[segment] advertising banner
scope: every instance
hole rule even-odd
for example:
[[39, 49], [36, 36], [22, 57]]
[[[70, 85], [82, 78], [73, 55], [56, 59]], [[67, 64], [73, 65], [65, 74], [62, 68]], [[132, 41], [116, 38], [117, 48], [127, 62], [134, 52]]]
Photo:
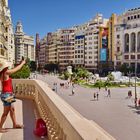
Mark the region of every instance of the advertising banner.
[[102, 32], [102, 48], [107, 48], [108, 46], [108, 29], [106, 28], [104, 28]]
[[100, 61], [106, 61], [107, 59], [107, 49], [106, 48], [102, 48], [100, 51]]

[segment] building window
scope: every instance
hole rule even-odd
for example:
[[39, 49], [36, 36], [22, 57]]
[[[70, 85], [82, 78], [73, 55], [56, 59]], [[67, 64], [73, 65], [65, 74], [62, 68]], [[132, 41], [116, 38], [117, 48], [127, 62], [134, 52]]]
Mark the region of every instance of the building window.
[[129, 52], [129, 34], [125, 34], [125, 45], [124, 52]]
[[129, 59], [129, 55], [125, 55], [124, 57], [125, 59]]
[[121, 38], [120, 37], [120, 35], [117, 35], [117, 39]]
[[90, 45], [92, 45], [92, 42], [87, 43]]
[[89, 40], [92, 40], [92, 37], [89, 37]]
[[135, 59], [135, 55], [131, 55], [131, 59]]
[[140, 32], [138, 32], [137, 39], [137, 51], [140, 52]]
[[94, 44], [98, 44], [98, 41], [95, 41]]
[[117, 47], [117, 52], [121, 51], [120, 50], [120, 47]]
[[132, 33], [131, 36], [131, 52], [135, 52], [136, 44], [136, 37], [135, 33]]
[[137, 58], [140, 59], [140, 55], [137, 55]]
[[121, 62], [117, 62], [117, 66], [120, 66], [121, 64]]

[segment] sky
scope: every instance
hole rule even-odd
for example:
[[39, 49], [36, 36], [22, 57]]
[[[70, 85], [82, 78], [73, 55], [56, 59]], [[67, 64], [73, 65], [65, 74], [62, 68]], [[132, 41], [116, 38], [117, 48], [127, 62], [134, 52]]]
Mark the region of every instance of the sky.
[[13, 25], [15, 26], [17, 22], [17, 21], [21, 21], [23, 26], [23, 31], [27, 34], [35, 37], [35, 34], [38, 33], [40, 34], [40, 38], [42, 38], [49, 32], [53, 32], [57, 30], [57, 29], [71, 27], [74, 25], [79, 25], [88, 21], [92, 18], [98, 13], [102, 13], [104, 18], [108, 18], [110, 17], [112, 13], [121, 14], [126, 10], [133, 8], [140, 7], [140, 0], [9, 0], [9, 7], [11, 11]]

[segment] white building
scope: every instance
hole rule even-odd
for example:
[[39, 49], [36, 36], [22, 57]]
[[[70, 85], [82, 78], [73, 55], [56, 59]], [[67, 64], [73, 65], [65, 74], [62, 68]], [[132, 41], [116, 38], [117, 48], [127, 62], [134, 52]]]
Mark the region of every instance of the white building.
[[97, 14], [92, 20], [88, 22], [88, 24], [85, 34], [85, 68], [89, 70], [96, 71], [98, 67], [98, 57], [99, 51], [98, 53], [99, 49], [99, 29], [100, 25], [102, 27], [103, 25], [103, 27], [107, 25], [107, 21], [109, 20], [103, 18], [102, 14]]
[[116, 52], [116, 66], [120, 64], [121, 63], [125, 63], [133, 68], [135, 67], [135, 62], [137, 66], [140, 66], [140, 8], [133, 8], [135, 9], [131, 9], [126, 12], [125, 12], [120, 16], [118, 18], [118, 22], [116, 26], [115, 25], [116, 30], [115, 34], [116, 46], [115, 44]]
[[19, 63], [21, 60], [22, 56], [26, 57], [24, 58], [28, 58], [32, 61], [35, 61], [35, 53], [34, 42], [34, 38], [31, 36], [27, 36], [29, 35], [24, 34], [21, 22], [17, 22], [17, 24], [15, 34], [15, 50], [16, 54], [15, 52], [16, 63]]
[[85, 65], [85, 31], [87, 28], [87, 24], [85, 24], [75, 27], [77, 28], [75, 32], [75, 42], [74, 51], [75, 49], [74, 54], [74, 62], [75, 66], [82, 67], [86, 66]]

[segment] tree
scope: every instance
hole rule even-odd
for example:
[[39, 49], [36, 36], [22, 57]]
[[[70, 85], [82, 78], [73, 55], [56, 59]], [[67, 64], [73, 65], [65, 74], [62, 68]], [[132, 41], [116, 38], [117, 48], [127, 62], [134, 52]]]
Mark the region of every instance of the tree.
[[36, 62], [34, 61], [30, 61], [30, 69], [31, 71], [35, 71], [37, 67], [36, 64]]
[[115, 78], [114, 77], [110, 72], [107, 77], [107, 80], [110, 81], [114, 81]]
[[21, 78], [25, 79], [29, 77], [30, 75], [30, 69], [28, 65], [27, 64], [23, 66], [22, 69], [15, 73], [11, 75], [12, 78], [17, 79], [21, 79]]
[[50, 72], [54, 72], [56, 69], [58, 72], [59, 67], [58, 69], [58, 64], [50, 63], [51, 64], [46, 64], [44, 67], [44, 69], [50, 71]]
[[82, 68], [77, 68], [75, 71], [77, 75], [77, 77], [82, 78], [88, 78], [89, 77], [89, 73], [86, 69]]
[[120, 70], [123, 74], [124, 73], [125, 76], [129, 71], [129, 66], [128, 65], [124, 63], [124, 64], [121, 65]]

